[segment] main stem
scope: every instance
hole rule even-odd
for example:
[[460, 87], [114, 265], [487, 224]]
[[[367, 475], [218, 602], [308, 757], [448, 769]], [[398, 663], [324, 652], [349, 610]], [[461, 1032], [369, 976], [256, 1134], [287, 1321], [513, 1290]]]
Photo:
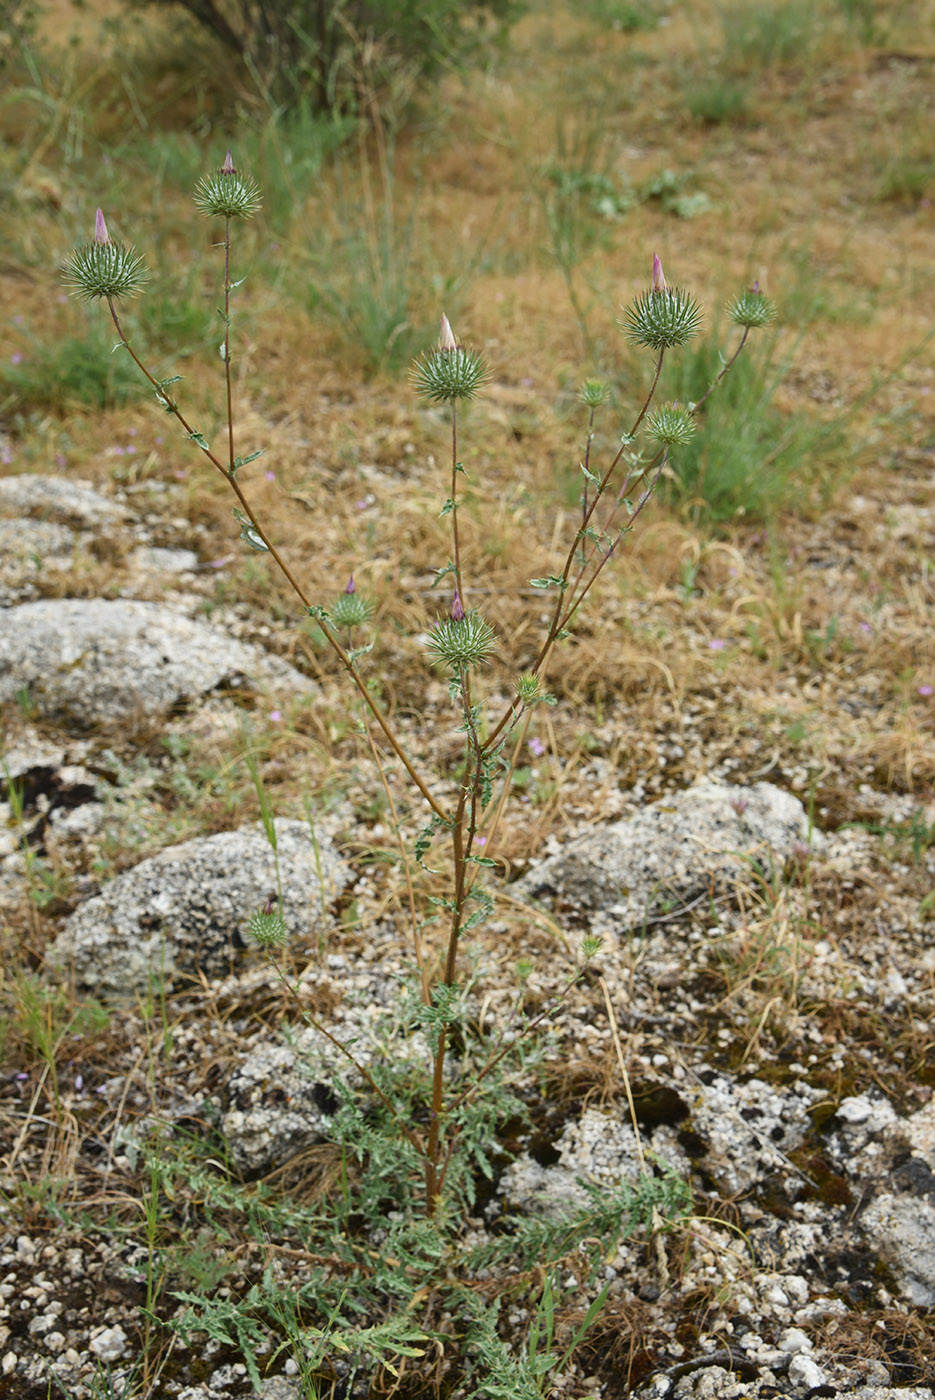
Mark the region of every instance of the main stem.
[[[453, 885], [448, 943], [441, 981], [443, 985], [451, 986], [456, 982], [458, 951], [465, 907], [471, 886], [469, 862], [477, 829], [484, 757], [484, 750], [473, 718], [469, 671], [462, 665], [459, 678], [459, 693], [467, 738], [465, 747], [466, 773], [451, 824]], [[426, 1213], [433, 1216], [440, 1196], [444, 1173], [439, 1170], [443, 1147], [444, 1095], [444, 1069], [448, 1037], [447, 1025], [438, 1028], [433, 1060], [432, 1091], [425, 1165]], [[457, 407], [451, 402], [451, 501], [453, 563], [458, 597], [463, 607], [464, 595], [458, 515]]]

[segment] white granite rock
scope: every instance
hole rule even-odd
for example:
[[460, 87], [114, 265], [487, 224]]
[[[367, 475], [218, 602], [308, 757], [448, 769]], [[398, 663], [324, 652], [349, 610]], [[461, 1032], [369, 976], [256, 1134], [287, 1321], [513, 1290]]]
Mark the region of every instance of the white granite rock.
[[277, 687], [293, 692], [311, 690], [314, 684], [285, 662], [230, 637], [222, 630], [154, 603], [128, 600], [53, 599], [24, 603], [6, 610], [0, 635], [0, 702], [11, 700], [24, 689], [43, 716], [71, 722], [82, 728], [123, 723], [163, 712], [175, 703], [210, 691], [220, 686]]
[[[103, 998], [121, 998], [145, 992], [154, 977], [171, 982], [200, 970], [211, 976], [222, 976], [243, 960], [248, 920], [276, 889], [276, 860], [260, 825], [189, 841], [166, 849], [121, 875], [77, 909], [50, 950], [50, 963], [72, 973], [78, 982]], [[281, 911], [290, 937], [300, 938], [321, 927], [326, 910], [350, 876], [327, 837], [319, 832], [314, 840], [306, 823], [281, 819], [276, 822], [282, 891]]]
[[590, 832], [537, 865], [512, 888], [517, 895], [548, 899], [559, 911], [588, 919], [597, 929], [624, 932], [638, 927], [656, 916], [750, 882], [752, 868], [765, 873], [791, 856], [797, 848], [820, 843], [821, 837], [810, 829], [806, 811], [799, 799], [767, 782], [740, 788], [706, 780], [623, 821]]

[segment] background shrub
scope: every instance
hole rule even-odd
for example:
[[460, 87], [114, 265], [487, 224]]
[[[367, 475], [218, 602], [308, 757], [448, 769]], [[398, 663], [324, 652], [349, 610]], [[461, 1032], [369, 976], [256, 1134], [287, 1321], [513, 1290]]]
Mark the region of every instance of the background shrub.
[[222, 0], [140, 0], [144, 5], [180, 4], [227, 48], [237, 54], [276, 102], [287, 106], [301, 96], [310, 99], [318, 110], [347, 110], [357, 107], [362, 83], [387, 83], [401, 76], [413, 80], [430, 76], [445, 66], [463, 67], [476, 60], [491, 34], [502, 34], [523, 9], [518, 0], [358, 0]]

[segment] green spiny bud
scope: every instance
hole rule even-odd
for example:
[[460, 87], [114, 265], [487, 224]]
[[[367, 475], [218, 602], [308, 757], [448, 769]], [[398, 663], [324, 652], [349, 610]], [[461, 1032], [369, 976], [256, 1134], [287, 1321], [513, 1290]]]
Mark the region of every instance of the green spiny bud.
[[580, 387], [578, 396], [580, 401], [586, 406], [593, 409], [601, 406], [607, 401], [609, 394], [609, 387], [605, 382], [594, 379], [586, 379]]
[[433, 663], [447, 666], [454, 672], [483, 664], [489, 657], [496, 639], [495, 631], [478, 613], [472, 611], [459, 618], [450, 617], [436, 623], [428, 637], [427, 646], [433, 657]]
[[665, 447], [685, 446], [695, 432], [695, 425], [688, 411], [677, 404], [670, 404], [662, 407], [652, 413], [647, 420], [646, 426], [648, 434]]
[[686, 290], [670, 287], [665, 278], [660, 259], [654, 254], [652, 288], [647, 292], [639, 295], [633, 305], [624, 309], [623, 317], [618, 319], [618, 324], [632, 341], [655, 351], [660, 351], [684, 344], [698, 332], [702, 315], [700, 307]]
[[489, 369], [483, 356], [478, 352], [465, 349], [457, 343], [446, 316], [442, 316], [439, 342], [433, 350], [415, 361], [410, 372], [411, 381], [417, 393], [431, 402], [452, 402], [456, 399], [473, 399], [489, 378]]
[[98, 209], [96, 213], [94, 242], [77, 247], [65, 264], [64, 274], [72, 289], [72, 294], [89, 301], [99, 298], [113, 300], [138, 293], [147, 279], [144, 261], [132, 248], [113, 241], [108, 234], [102, 210]]
[[332, 606], [329, 613], [330, 619], [336, 626], [350, 628], [363, 624], [372, 616], [374, 609], [373, 602], [357, 593], [352, 576], [346, 588]]
[[776, 307], [760, 290], [758, 281], [755, 281], [753, 287], [745, 292], [733, 302], [728, 305], [728, 312], [735, 324], [753, 329], [768, 326], [776, 317]]
[[540, 697], [540, 678], [533, 673], [524, 673], [519, 678], [517, 684], [518, 697], [525, 706], [533, 706]]
[[277, 906], [277, 896], [271, 895], [263, 909], [255, 911], [248, 920], [247, 931], [252, 940], [261, 948], [268, 949], [281, 947], [285, 941], [287, 932], [283, 915]]
[[254, 215], [261, 206], [261, 197], [258, 185], [252, 177], [238, 172], [234, 166], [229, 150], [220, 170], [198, 180], [194, 195], [194, 201], [198, 209], [207, 216], [248, 219]]

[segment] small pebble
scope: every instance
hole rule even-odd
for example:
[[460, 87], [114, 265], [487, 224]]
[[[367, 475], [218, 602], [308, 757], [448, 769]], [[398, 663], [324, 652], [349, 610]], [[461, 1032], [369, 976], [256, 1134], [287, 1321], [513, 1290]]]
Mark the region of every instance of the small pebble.
[[785, 1330], [779, 1338], [778, 1346], [781, 1351], [787, 1353], [800, 1353], [812, 1350], [812, 1342], [801, 1329], [792, 1327]]
[[792, 1384], [809, 1390], [825, 1385], [825, 1377], [820, 1367], [807, 1355], [797, 1354], [791, 1360], [788, 1371], [788, 1378]]

